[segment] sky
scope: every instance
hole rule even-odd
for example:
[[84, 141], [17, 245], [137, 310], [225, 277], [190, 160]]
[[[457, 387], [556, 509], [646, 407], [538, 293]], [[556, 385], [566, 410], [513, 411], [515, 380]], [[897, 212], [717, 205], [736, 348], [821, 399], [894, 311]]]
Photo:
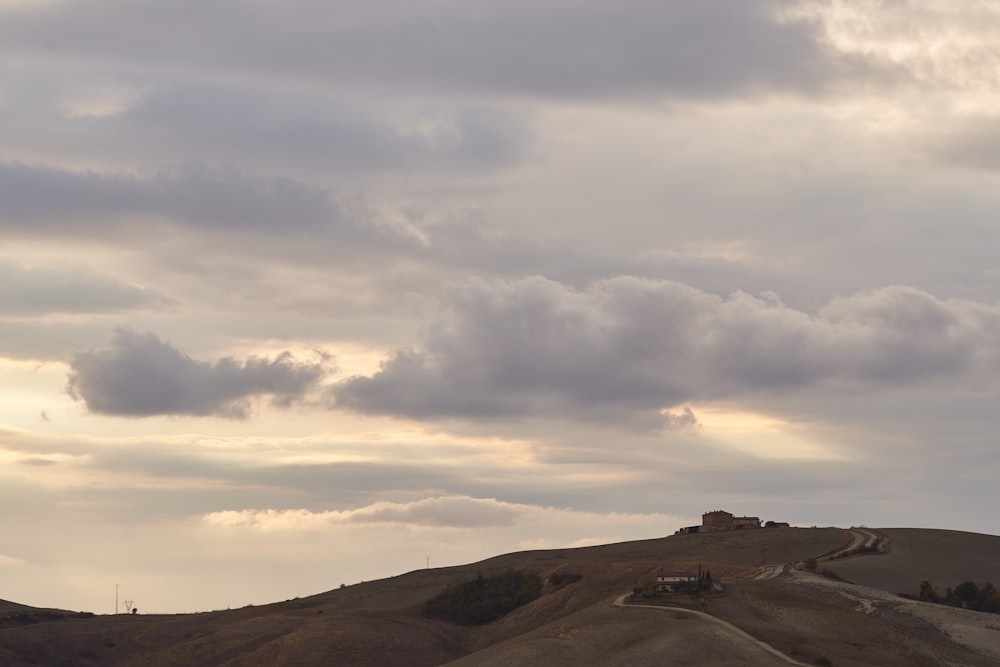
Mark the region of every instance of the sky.
[[112, 614], [116, 590], [142, 612], [194, 612], [273, 602], [424, 568], [467, 563], [502, 553], [662, 537], [716, 509], [799, 525], [951, 528], [999, 535], [1000, 423], [1000, 0], [621, 0], [374, 0], [364, 3], [309, 0], [0, 0], [0, 599]]

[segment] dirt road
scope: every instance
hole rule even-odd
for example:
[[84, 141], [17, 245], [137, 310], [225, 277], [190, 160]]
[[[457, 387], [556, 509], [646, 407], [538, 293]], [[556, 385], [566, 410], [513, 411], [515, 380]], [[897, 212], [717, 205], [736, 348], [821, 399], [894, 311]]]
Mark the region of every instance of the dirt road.
[[[649, 609], [690, 614], [719, 626], [724, 635], [728, 635], [731, 640], [748, 642], [782, 661], [786, 664], [802, 667], [812, 667], [786, 655], [769, 645], [756, 639], [737, 627], [719, 618], [699, 611], [677, 607], [634, 604], [629, 604], [625, 602], [627, 595], [623, 595], [615, 600], [614, 606]], [[777, 571], [783, 570], [783, 566], [778, 566]]]

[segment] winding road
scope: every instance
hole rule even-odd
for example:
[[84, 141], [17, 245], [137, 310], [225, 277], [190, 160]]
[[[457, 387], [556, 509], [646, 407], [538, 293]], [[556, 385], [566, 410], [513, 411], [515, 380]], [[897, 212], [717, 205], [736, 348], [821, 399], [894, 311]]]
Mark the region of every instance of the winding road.
[[[770, 645], [755, 638], [736, 626], [710, 614], [681, 607], [625, 603], [628, 595], [622, 595], [614, 601], [613, 606], [649, 609], [676, 612], [693, 615], [722, 627], [734, 639], [749, 642], [777, 658], [787, 664], [803, 667], [810, 667], [805, 663], [801, 662], [779, 651]], [[847, 545], [832, 552], [816, 557], [816, 560], [828, 560], [842, 558], [853, 555], [870, 554], [872, 549], [881, 552], [888, 551], [888, 537], [870, 529], [852, 527], [846, 530], [850, 533], [850, 540]], [[776, 565], [765, 566], [752, 576], [756, 580], [768, 580], [776, 578], [795, 569], [795, 565], [788, 563]]]
[[782, 565], [772, 566], [766, 566], [761, 572], [754, 576], [754, 579], [759, 580], [773, 579], [781, 575], [789, 565], [783, 564]]
[[833, 553], [817, 558], [817, 560], [828, 560], [842, 558], [852, 554], [860, 549], [869, 549], [876, 548], [882, 551], [886, 550], [885, 546], [888, 540], [885, 536], [873, 530], [865, 528], [857, 528], [853, 527], [848, 529], [852, 537], [851, 542], [845, 547]]
[[757, 639], [734, 625], [716, 617], [706, 613], [681, 607], [660, 606], [656, 605], [628, 604], [625, 601], [628, 595], [622, 595], [614, 601], [613, 606], [622, 607], [649, 609], [690, 614], [720, 626], [733, 638], [747, 642], [767, 652], [787, 664], [802, 667], [814, 667], [805, 663], [798, 661], [779, 651], [770, 645]]

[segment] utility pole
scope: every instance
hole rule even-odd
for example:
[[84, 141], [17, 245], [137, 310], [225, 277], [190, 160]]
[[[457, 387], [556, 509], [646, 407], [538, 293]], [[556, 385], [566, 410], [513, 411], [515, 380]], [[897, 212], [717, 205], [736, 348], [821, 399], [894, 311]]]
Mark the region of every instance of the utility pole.
[[429, 569], [429, 556], [427, 556], [426, 559], [426, 569]]
[[119, 604], [119, 584], [116, 583], [116, 591], [115, 610], [114, 614], [118, 614], [120, 609]]

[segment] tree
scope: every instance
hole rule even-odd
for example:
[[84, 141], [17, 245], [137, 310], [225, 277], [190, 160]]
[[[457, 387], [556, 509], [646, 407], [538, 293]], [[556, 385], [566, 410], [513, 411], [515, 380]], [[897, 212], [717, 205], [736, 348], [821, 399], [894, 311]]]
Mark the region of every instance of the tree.
[[972, 581], [966, 581], [958, 585], [955, 589], [947, 588], [944, 596], [937, 595], [932, 586], [927, 580], [920, 583], [919, 599], [942, 604], [976, 611], [992, 613], [1000, 613], [1000, 594], [993, 583], [989, 581], [979, 585]]
[[920, 583], [919, 600], [930, 602], [937, 602], [938, 597], [932, 585], [929, 581], [925, 580]]
[[978, 604], [980, 593], [978, 586], [973, 581], [967, 581], [958, 585], [951, 594], [953, 599], [951, 603], [955, 606], [972, 609], [978, 609]]
[[980, 599], [979, 610], [992, 613], [1000, 613], [1000, 594], [992, 583], [987, 581], [979, 588]]

